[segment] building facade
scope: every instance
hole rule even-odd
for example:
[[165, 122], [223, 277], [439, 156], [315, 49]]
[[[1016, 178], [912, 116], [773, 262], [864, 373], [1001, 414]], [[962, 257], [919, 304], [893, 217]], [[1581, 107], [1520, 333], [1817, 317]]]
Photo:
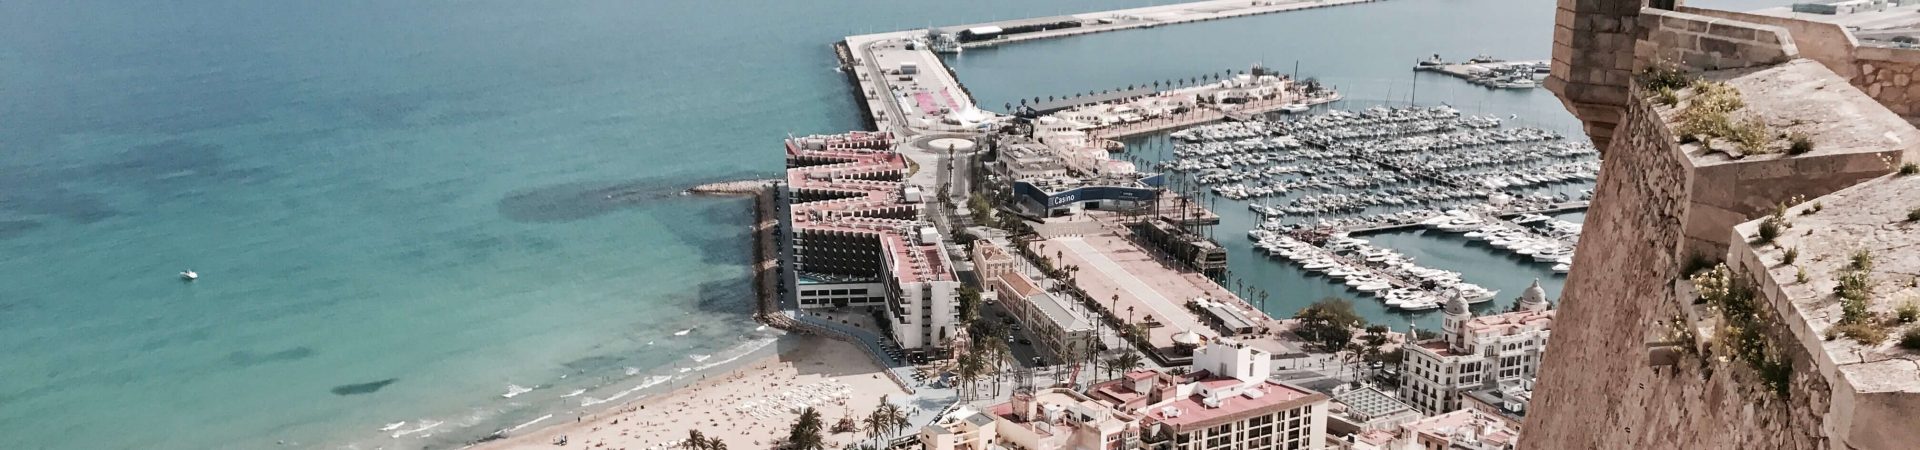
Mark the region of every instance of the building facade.
[[1129, 371], [1122, 379], [1093, 386], [1090, 395], [1106, 401], [1117, 409], [1140, 415], [1142, 448], [1172, 450], [1323, 449], [1329, 397], [1324, 394], [1270, 379], [1272, 354], [1228, 339], [1217, 339], [1196, 350], [1193, 364], [1186, 375], [1173, 375], [1144, 370]]
[[1098, 341], [1094, 324], [1090, 319], [1062, 297], [1038, 288], [1032, 280], [1020, 272], [1003, 272], [992, 282], [1001, 306], [1017, 321], [1027, 329], [1034, 348], [1045, 357], [1055, 361], [1065, 361], [1075, 357]]
[[797, 308], [879, 307], [881, 324], [903, 349], [932, 350], [953, 337], [958, 321], [955, 305], [959, 283], [940, 235], [930, 223], [920, 219], [921, 204], [907, 195], [910, 186], [902, 181], [908, 167], [904, 157], [893, 151], [893, 138], [887, 133], [856, 132], [838, 135], [797, 137], [786, 140], [787, 177], [779, 195], [783, 203], [781, 243], [785, 300]]
[[1430, 416], [1461, 409], [1463, 392], [1535, 377], [1549, 335], [1554, 312], [1547, 309], [1544, 291], [1537, 281], [1522, 294], [1519, 311], [1475, 318], [1458, 292], [1449, 293], [1444, 309], [1442, 337], [1407, 346], [1402, 367], [1400, 398]]

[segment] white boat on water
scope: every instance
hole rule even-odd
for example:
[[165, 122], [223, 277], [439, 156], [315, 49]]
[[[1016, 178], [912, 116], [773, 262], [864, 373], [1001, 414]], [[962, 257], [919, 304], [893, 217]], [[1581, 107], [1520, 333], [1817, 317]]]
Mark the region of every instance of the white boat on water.
[[1436, 302], [1429, 298], [1425, 299], [1421, 299], [1403, 304], [1400, 309], [1412, 311], [1432, 310], [1440, 307], [1439, 303]]
[[199, 275], [194, 271], [189, 269], [179, 273], [180, 278], [187, 281], [193, 281], [198, 279]]
[[1569, 273], [1571, 267], [1569, 263], [1560, 263], [1552, 266], [1552, 271], [1559, 274], [1564, 274]]

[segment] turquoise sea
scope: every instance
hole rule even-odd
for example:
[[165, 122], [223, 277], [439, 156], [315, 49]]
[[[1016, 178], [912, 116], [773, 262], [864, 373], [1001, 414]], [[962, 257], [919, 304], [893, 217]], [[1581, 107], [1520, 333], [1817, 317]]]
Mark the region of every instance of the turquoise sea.
[[[449, 448], [520, 423], [540, 426], [646, 394], [771, 344], [773, 335], [748, 321], [746, 204], [739, 200], [682, 197], [676, 191], [700, 182], [778, 173], [783, 136], [860, 128], [862, 121], [826, 44], [848, 34], [1144, 5], [1150, 1], [793, 2], [611, 1], [506, 1], [164, 2], [27, 0], [0, 4], [0, 449]], [[1405, 101], [1406, 64], [1428, 53], [1545, 58], [1553, 3], [1534, 0], [1397, 0], [1383, 3], [1017, 45], [965, 54], [954, 67], [983, 104], [1216, 71], [1263, 61], [1337, 84], [1358, 100]], [[1525, 117], [1570, 130], [1569, 119], [1545, 91], [1510, 95], [1422, 80], [1418, 100]], [[1250, 259], [1237, 232], [1221, 239], [1238, 249], [1233, 263], [1296, 308], [1328, 289]], [[1443, 242], [1423, 251], [1467, 265], [1493, 267], [1483, 252]], [[1513, 292], [1523, 271], [1486, 284]], [[197, 283], [175, 277], [184, 268], [200, 272]], [[535, 388], [507, 399], [509, 385]]]

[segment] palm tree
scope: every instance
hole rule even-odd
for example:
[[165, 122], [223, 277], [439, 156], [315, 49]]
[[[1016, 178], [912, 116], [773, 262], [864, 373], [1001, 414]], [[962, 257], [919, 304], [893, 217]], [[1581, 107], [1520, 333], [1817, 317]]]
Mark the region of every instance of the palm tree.
[[706, 450], [727, 450], [727, 445], [720, 437], [712, 437], [707, 439], [706, 446], [707, 444]]
[[[980, 360], [976, 352], [970, 352], [961, 356], [956, 363], [956, 373], [962, 387], [961, 396], [964, 400], [972, 395], [974, 381], [978, 379], [982, 371]], [[986, 340], [991, 341], [991, 335]]]
[[[890, 425], [877, 407], [874, 412], [866, 416], [861, 422], [869, 437], [877, 444], [882, 438], [882, 434], [889, 429]], [[882, 405], [885, 405], [884, 400]]]
[[1111, 368], [1115, 368], [1122, 373], [1135, 369], [1140, 368], [1144, 366], [1144, 360], [1139, 354], [1132, 351], [1128, 351], [1109, 360], [1108, 363]]
[[688, 438], [680, 444], [680, 448], [691, 450], [707, 450], [711, 447], [709, 441], [700, 430], [690, 430]]
[[893, 404], [887, 403], [885, 406], [886, 417], [894, 436], [905, 430], [910, 424], [908, 416], [904, 410]]
[[886, 396], [882, 395], [880, 402], [863, 422], [870, 436], [876, 438], [876, 444], [883, 436], [888, 437], [896, 435], [910, 424], [904, 410], [892, 403], [886, 401]]
[[820, 413], [812, 407], [806, 407], [791, 428], [787, 440], [789, 447], [796, 450], [825, 450], [824, 438], [822, 434], [823, 424]]

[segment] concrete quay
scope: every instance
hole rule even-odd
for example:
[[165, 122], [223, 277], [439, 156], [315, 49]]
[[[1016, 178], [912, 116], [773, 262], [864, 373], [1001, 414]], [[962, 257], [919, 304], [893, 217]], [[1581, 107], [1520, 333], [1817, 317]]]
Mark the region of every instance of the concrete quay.
[[1309, 9], [1381, 1], [1385, 0], [1306, 0], [1284, 1], [1210, 0], [1204, 1], [1038, 18], [1001, 21], [936, 28], [937, 32], [957, 32], [972, 28], [995, 26], [1004, 28], [1032, 23], [1073, 21], [1083, 24], [1077, 27], [1022, 33], [994, 39], [965, 43], [961, 48], [976, 48], [1036, 40], [1065, 37], [1113, 31], [1269, 14]]
[[1112, 126], [1088, 131], [1092, 138], [1114, 140], [1167, 130], [1205, 124], [1217, 121], [1257, 115], [1278, 111], [1294, 105], [1299, 105], [1311, 107], [1334, 102], [1343, 98], [1340, 94], [1336, 93], [1331, 96], [1297, 100], [1289, 99], [1275, 99], [1258, 101], [1237, 105], [1237, 108], [1227, 110], [1208, 108], [1202, 108], [1180, 115]]
[[[972, 98], [936, 53], [924, 42], [930, 29], [913, 29], [900, 31], [848, 36], [835, 45], [870, 123], [879, 131], [890, 131], [902, 139], [929, 132], [971, 133], [994, 114], [980, 111]], [[1378, 1], [1383, 0], [1313, 0], [1279, 1], [1208, 0], [1195, 2], [1048, 17], [1020, 19], [933, 28], [936, 32], [957, 32], [965, 29], [991, 26], [1004, 28], [1043, 22], [1077, 21], [1083, 24], [1079, 27], [1022, 33], [966, 44], [974, 47], [1080, 35], [1084, 34], [1231, 18]], [[1278, 109], [1280, 105], [1272, 105], [1267, 111]]]
[[686, 193], [698, 195], [737, 196], [747, 196], [759, 194], [780, 181], [779, 179], [756, 179], [752, 180], [740, 180], [710, 183], [704, 184], [688, 189]]

